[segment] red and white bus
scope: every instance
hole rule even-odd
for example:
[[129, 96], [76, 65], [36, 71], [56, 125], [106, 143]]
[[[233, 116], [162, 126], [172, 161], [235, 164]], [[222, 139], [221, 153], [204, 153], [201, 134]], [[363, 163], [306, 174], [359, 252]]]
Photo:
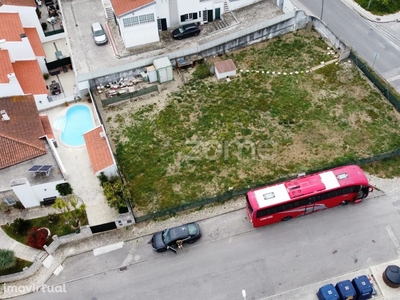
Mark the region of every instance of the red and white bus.
[[248, 216], [254, 227], [259, 227], [282, 221], [286, 221], [290, 219], [340, 205], [340, 204], [359, 203], [373, 191], [373, 187], [369, 185], [368, 180], [362, 169], [356, 165], [349, 165], [309, 175], [301, 174], [295, 179], [249, 191], [247, 194], [247, 205], [246, 205]]

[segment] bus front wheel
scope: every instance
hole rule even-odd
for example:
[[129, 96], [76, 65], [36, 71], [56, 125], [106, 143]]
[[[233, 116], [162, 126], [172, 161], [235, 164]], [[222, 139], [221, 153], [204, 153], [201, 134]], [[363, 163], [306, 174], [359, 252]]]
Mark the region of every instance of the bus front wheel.
[[350, 201], [348, 200], [344, 200], [346, 201], [342, 201], [341, 204], [342, 205], [346, 205], [350, 203]]
[[291, 219], [293, 217], [290, 216], [286, 216], [288, 217], [285, 217], [281, 220], [283, 221], [287, 221]]

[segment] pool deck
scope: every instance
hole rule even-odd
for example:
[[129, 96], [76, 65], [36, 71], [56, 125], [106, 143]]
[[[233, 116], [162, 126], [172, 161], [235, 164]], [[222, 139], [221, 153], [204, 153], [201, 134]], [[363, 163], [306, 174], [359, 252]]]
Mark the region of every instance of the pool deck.
[[69, 146], [63, 143], [61, 136], [61, 131], [57, 129], [53, 125], [58, 118], [65, 116], [68, 109], [75, 105], [85, 105], [90, 108], [93, 119], [94, 127], [100, 125], [100, 122], [96, 119], [94, 111], [93, 104], [81, 101], [68, 106], [61, 106], [42, 112], [42, 114], [47, 114], [53, 129], [54, 135], [58, 145], [57, 151], [63, 163], [67, 173], [68, 181], [71, 185], [75, 194], [80, 197], [86, 205], [86, 209], [89, 223], [91, 226], [114, 221], [118, 218], [118, 212], [108, 206], [104, 197], [103, 192], [98, 179], [93, 172], [88, 154], [85, 146]]

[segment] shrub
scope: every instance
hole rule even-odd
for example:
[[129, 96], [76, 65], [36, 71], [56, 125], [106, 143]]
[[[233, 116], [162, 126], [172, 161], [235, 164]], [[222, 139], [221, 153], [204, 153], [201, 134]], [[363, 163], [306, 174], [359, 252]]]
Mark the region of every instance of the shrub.
[[65, 183], [57, 184], [56, 189], [60, 194], [61, 196], [65, 196], [71, 194], [72, 194], [73, 190], [71, 186], [68, 182]]
[[202, 63], [198, 65], [196, 69], [193, 73], [193, 77], [196, 79], [200, 79], [199, 80], [207, 78], [209, 75], [210, 77], [210, 70], [206, 63], [202, 62]]
[[42, 249], [43, 247], [46, 243], [48, 236], [47, 231], [44, 229], [38, 229], [35, 227], [34, 227], [29, 231], [27, 239], [27, 244], [33, 248]]
[[47, 30], [48, 25], [47, 24], [46, 22], [42, 22], [41, 25], [41, 26], [43, 30], [43, 31]]
[[16, 262], [16, 259], [13, 251], [5, 249], [0, 249], [0, 270], [4, 270], [12, 267], [15, 266]]
[[50, 77], [49, 73], [44, 73], [43, 76], [44, 80], [46, 80]]
[[11, 225], [14, 230], [20, 235], [25, 235], [31, 227], [32, 226], [32, 222], [30, 220], [26, 220], [21, 218], [18, 218], [14, 220], [14, 221]]
[[103, 184], [109, 181], [107, 177], [104, 173], [105, 172], [101, 172], [99, 176], [98, 175], [99, 182], [100, 180], [100, 185], [103, 186], [105, 185]]

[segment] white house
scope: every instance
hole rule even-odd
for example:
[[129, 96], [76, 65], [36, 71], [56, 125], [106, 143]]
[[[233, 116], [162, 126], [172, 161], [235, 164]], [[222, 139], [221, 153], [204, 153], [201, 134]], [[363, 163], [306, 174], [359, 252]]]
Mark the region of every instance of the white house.
[[156, 2], [153, 0], [111, 0], [116, 19], [125, 48], [131, 48], [151, 43], [158, 42], [159, 38], [156, 13]]
[[0, 70], [0, 97], [19, 96], [32, 94], [34, 98], [38, 110], [44, 107], [49, 101], [47, 88], [42, 74], [47, 72], [45, 61], [45, 53], [39, 38], [36, 28], [24, 28], [21, 21], [20, 14], [16, 12], [0, 12], [0, 37], [3, 37], [0, 41], [0, 63], [3, 67]]
[[40, 41], [43, 43], [66, 37], [64, 32], [49, 36], [45, 36], [40, 21], [36, 12], [36, 2], [33, 0], [0, 0], [0, 12], [11, 12], [15, 13], [15, 12], [19, 13], [22, 23], [23, 27], [30, 28], [36, 28]]
[[218, 80], [230, 77], [236, 76], [236, 67], [232, 59], [227, 59], [229, 60], [219, 61], [214, 63], [215, 69], [215, 74]]
[[211, 1], [200, 0], [111, 0], [112, 7], [119, 27], [121, 36], [124, 42], [126, 48], [130, 48], [140, 46], [159, 41], [159, 35], [158, 31], [163, 31], [176, 28], [183, 24], [192, 23], [199, 23], [204, 24], [220, 18], [223, 13], [253, 4], [259, 1], [253, 0], [238, 0], [234, 1], [222, 0], [209, 0]]

